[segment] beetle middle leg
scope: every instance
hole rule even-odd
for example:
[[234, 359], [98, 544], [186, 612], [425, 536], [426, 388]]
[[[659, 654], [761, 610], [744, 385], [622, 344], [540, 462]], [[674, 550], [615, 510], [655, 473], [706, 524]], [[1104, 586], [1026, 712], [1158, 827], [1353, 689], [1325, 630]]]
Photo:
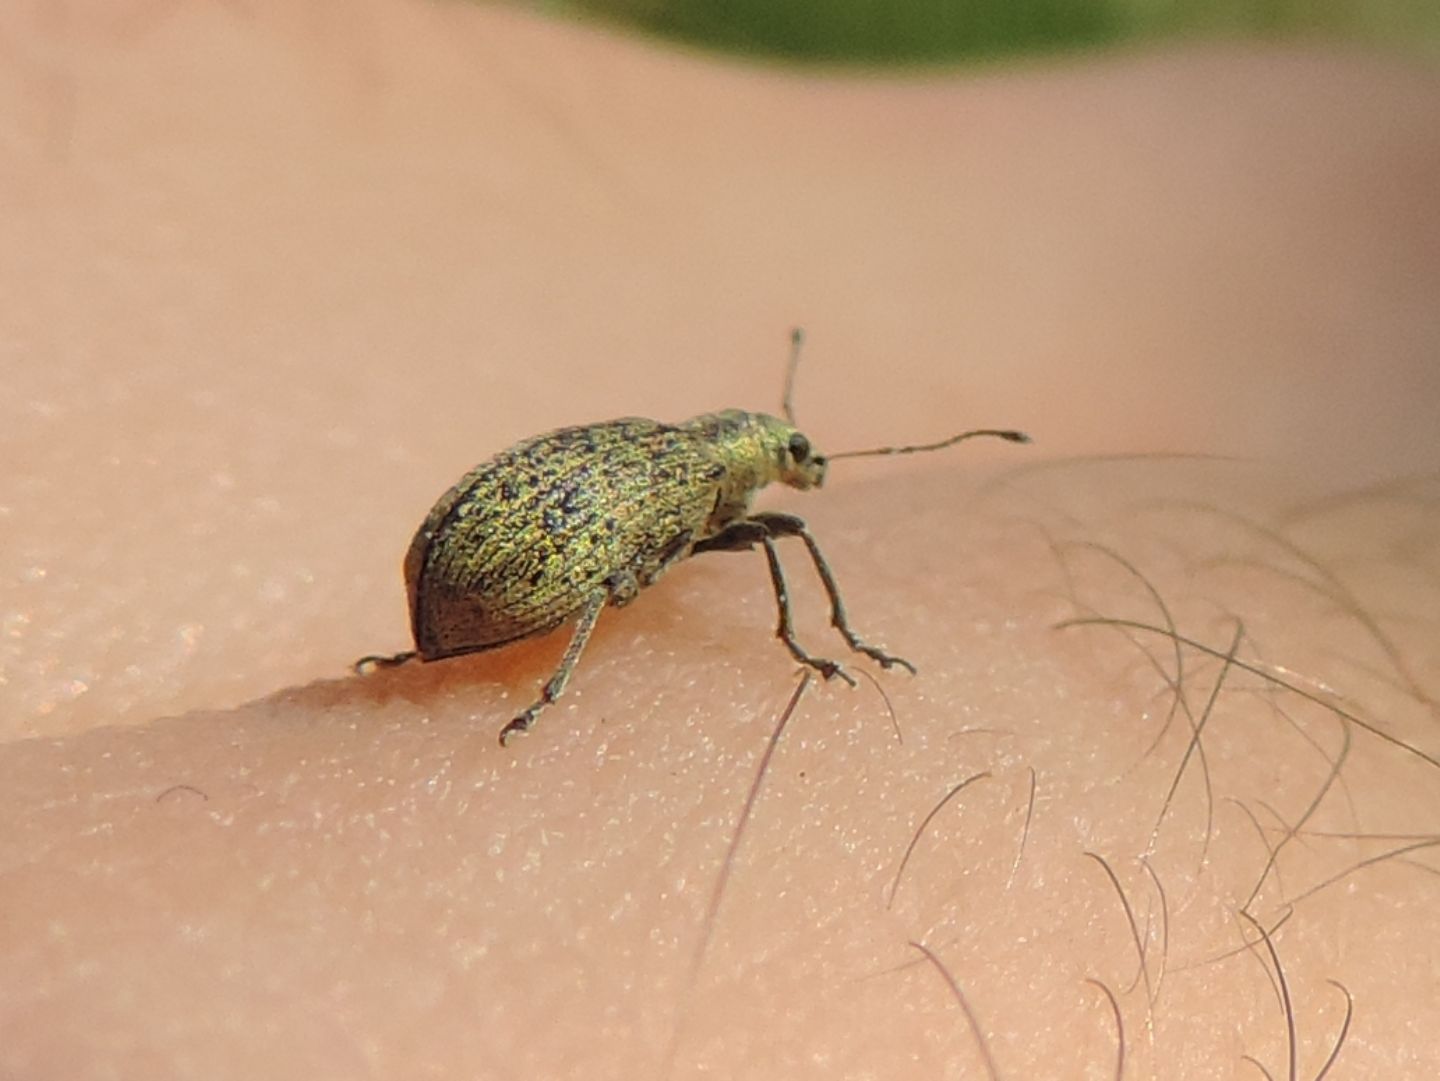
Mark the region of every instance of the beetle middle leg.
[[814, 657], [800, 645], [794, 634], [788, 587], [768, 523], [754, 519], [746, 519], [732, 524], [714, 536], [698, 542], [692, 550], [696, 554], [707, 551], [748, 551], [758, 544], [764, 549], [769, 567], [778, 609], [777, 635], [791, 654], [799, 663], [817, 670], [827, 679], [838, 677], [853, 686], [857, 685], [854, 679], [837, 661]]
[[609, 592], [601, 590], [594, 593], [586, 602], [579, 616], [569, 645], [557, 669], [543, 687], [540, 698], [519, 715], [504, 726], [499, 735], [499, 743], [504, 747], [512, 735], [529, 731], [538, 715], [561, 695], [609, 598]]

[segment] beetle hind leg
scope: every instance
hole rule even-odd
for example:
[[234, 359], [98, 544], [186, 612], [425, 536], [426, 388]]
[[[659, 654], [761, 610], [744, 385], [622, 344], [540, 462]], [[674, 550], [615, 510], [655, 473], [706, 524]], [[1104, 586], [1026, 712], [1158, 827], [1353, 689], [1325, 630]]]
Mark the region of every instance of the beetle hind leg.
[[365, 674], [373, 670], [398, 667], [418, 657], [418, 651], [407, 651], [391, 655], [367, 655], [356, 660], [352, 667], [357, 674]]

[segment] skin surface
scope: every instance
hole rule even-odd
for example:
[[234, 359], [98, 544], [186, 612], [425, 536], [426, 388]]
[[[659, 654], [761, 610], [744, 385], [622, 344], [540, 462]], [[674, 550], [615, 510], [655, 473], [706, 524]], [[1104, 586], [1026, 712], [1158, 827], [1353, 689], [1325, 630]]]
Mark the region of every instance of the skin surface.
[[[1211, 49], [899, 80], [751, 69], [488, 8], [261, 2], [12, 7], [3, 15], [0, 420], [0, 677], [0, 1078], [940, 1078], [1073, 1077], [1124, 1077], [1224, 1078], [1316, 1076], [1344, 1033], [1332, 1078], [1428, 1077], [1440, 1073], [1440, 863], [1440, 661], [1440, 320], [1440, 77], [1377, 56]], [[752, 787], [795, 680], [759, 553], [704, 555], [601, 621], [565, 698], [506, 750], [494, 734], [555, 666], [566, 632], [493, 653], [354, 678], [351, 660], [408, 647], [400, 558], [433, 500], [478, 461], [543, 429], [632, 414], [672, 421], [726, 406], [776, 411], [790, 325], [811, 332], [794, 404], [820, 453], [931, 439], [972, 426], [1023, 426], [1037, 446], [975, 443], [935, 457], [833, 464], [823, 492], [766, 492], [760, 506], [803, 514], [834, 564], [857, 630], [916, 663], [919, 675], [879, 674], [895, 724], [874, 687], [809, 686]], [[789, 542], [800, 639], [814, 652], [845, 659], [799, 545]]]

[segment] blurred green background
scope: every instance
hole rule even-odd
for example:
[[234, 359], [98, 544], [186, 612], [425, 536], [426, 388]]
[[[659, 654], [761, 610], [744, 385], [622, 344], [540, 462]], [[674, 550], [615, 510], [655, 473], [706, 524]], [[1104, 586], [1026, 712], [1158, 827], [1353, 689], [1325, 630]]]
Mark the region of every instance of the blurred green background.
[[560, 13], [592, 17], [702, 47], [776, 59], [836, 63], [937, 63], [1051, 53], [1202, 37], [1235, 40], [1347, 40], [1407, 50], [1433, 58], [1440, 57], [1440, 0], [538, 0], [537, 6]]

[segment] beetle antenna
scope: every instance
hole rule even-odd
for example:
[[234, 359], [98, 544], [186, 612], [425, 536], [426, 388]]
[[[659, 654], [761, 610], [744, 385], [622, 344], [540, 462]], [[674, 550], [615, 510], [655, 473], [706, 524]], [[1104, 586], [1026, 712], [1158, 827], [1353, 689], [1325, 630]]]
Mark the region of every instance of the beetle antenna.
[[804, 341], [804, 333], [803, 328], [797, 326], [791, 330], [791, 349], [782, 401], [782, 412], [785, 420], [793, 426], [795, 425], [792, 401], [793, 388], [801, 351]]
[[919, 445], [885, 447], [826, 455], [830, 460], [866, 456], [882, 456], [908, 454], [941, 450], [968, 439], [978, 437], [994, 437], [1017, 443], [1031, 443], [1031, 437], [1023, 432], [1015, 430], [982, 429], [964, 432], [935, 443]]

